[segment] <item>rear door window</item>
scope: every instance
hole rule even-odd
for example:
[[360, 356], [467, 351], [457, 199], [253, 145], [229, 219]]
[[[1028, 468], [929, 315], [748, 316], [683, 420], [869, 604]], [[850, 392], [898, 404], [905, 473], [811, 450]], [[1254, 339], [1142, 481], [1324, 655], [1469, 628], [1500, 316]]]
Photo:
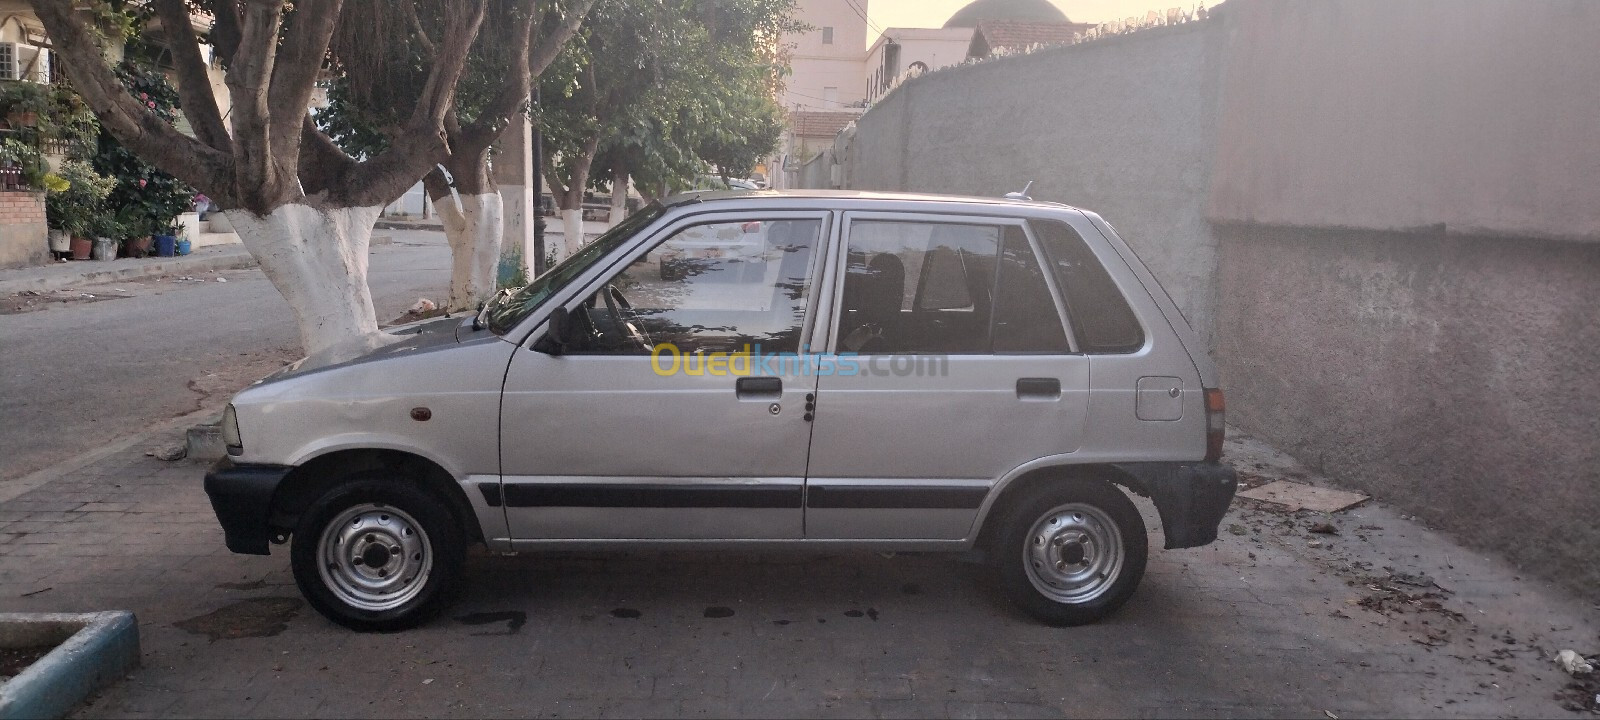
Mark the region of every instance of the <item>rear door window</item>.
[[1043, 245], [1053, 271], [1066, 299], [1069, 314], [1082, 351], [1093, 354], [1115, 354], [1135, 352], [1144, 346], [1144, 332], [1135, 314], [1109, 274], [1079, 234], [1069, 224], [1059, 221], [1035, 220], [1031, 223]]

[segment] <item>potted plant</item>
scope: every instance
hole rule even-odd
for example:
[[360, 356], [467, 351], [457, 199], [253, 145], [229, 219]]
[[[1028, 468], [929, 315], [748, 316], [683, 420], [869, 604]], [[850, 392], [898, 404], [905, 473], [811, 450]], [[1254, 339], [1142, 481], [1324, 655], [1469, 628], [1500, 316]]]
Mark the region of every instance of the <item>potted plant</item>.
[[89, 237], [92, 233], [91, 222], [99, 216], [105, 199], [115, 184], [115, 180], [95, 172], [83, 161], [69, 160], [62, 163], [58, 176], [67, 185], [59, 191], [46, 193], [47, 227], [67, 234], [71, 237], [70, 248], [75, 259], [89, 259], [92, 247]]
[[137, 207], [123, 207], [116, 213], [116, 221], [123, 231], [122, 239], [122, 257], [141, 258], [150, 254], [153, 243], [152, 222]]
[[127, 231], [114, 215], [102, 213], [93, 218], [90, 223], [89, 232], [93, 237], [92, 258], [97, 261], [109, 261], [117, 258], [118, 241]]

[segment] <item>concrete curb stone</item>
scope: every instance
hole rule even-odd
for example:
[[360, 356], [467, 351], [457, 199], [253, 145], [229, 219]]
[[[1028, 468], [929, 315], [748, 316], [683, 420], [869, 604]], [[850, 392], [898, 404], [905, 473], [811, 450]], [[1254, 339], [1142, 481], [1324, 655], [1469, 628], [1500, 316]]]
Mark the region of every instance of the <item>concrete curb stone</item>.
[[119, 680], [140, 663], [139, 627], [134, 614], [125, 610], [81, 614], [51, 613], [0, 613], [0, 646], [21, 647], [59, 642], [48, 654], [0, 686], [0, 720], [27, 718], [61, 718], [93, 692]]
[[213, 253], [209, 253], [156, 260], [104, 263], [109, 267], [81, 272], [56, 272], [53, 265], [38, 269], [36, 275], [5, 279], [5, 275], [27, 275], [14, 271], [0, 272], [0, 296], [27, 291], [50, 291], [79, 286], [170, 275], [203, 273], [256, 266], [256, 260], [240, 246]]

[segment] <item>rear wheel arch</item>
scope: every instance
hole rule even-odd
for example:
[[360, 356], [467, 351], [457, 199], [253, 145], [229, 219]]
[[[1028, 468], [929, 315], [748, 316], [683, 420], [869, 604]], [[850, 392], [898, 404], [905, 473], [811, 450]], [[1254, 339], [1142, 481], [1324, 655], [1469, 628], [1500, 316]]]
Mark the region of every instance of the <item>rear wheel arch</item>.
[[375, 472], [392, 474], [396, 482], [404, 482], [442, 498], [470, 541], [483, 542], [483, 534], [476, 514], [461, 484], [441, 466], [425, 457], [399, 450], [383, 449], [345, 449], [318, 456], [298, 466], [286, 476], [273, 495], [269, 520], [274, 542], [283, 542], [298, 522], [300, 516], [318, 499], [340, 485]]
[[982, 512], [974, 549], [989, 551], [1002, 529], [1000, 520], [1011, 503], [1039, 485], [1053, 483], [1081, 483], [1105, 485], [1142, 497], [1149, 497], [1140, 479], [1112, 465], [1106, 464], [1068, 464], [1035, 468], [1003, 481], [994, 493], [995, 497]]

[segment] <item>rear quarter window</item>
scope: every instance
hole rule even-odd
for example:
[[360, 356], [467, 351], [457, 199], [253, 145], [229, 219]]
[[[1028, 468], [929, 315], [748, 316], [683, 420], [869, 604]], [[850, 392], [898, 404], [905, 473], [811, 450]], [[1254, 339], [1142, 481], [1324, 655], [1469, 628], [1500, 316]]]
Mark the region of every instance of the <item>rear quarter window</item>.
[[1109, 274], [1080, 235], [1066, 222], [1048, 220], [1031, 220], [1031, 225], [1042, 242], [1050, 265], [1064, 293], [1071, 321], [1083, 352], [1093, 354], [1115, 354], [1135, 352], [1144, 346], [1145, 336], [1136, 316]]

